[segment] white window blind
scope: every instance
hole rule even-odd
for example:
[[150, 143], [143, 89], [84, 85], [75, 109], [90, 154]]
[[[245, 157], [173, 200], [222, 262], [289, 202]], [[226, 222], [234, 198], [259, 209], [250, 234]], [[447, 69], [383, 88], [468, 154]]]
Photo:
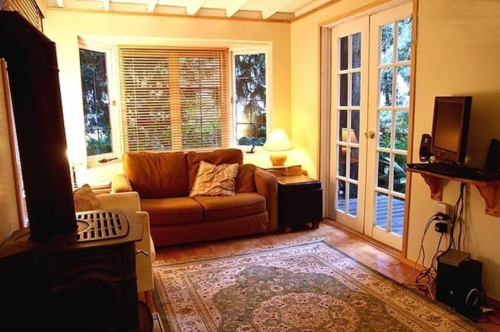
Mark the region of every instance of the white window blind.
[[213, 49], [141, 48], [119, 47], [120, 83], [124, 140], [125, 151], [174, 150], [205, 149], [229, 147], [228, 66], [228, 49]]
[[2, 10], [11, 11], [17, 11], [31, 23], [37, 28], [43, 32], [42, 21], [43, 16], [35, 0], [0, 0]]

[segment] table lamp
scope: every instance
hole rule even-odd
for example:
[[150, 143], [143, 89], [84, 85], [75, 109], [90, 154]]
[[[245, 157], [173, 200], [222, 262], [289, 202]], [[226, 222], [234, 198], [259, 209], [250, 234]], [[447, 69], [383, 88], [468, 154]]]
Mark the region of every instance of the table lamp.
[[266, 151], [271, 151], [270, 156], [271, 161], [273, 166], [284, 166], [287, 156], [284, 151], [292, 149], [293, 145], [286, 134], [283, 129], [274, 129], [270, 134], [263, 147]]

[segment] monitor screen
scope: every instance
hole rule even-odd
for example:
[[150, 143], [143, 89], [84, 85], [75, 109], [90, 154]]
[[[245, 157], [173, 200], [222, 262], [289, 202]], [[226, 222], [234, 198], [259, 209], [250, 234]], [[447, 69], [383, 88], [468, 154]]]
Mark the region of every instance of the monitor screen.
[[463, 97], [436, 97], [435, 100], [433, 122], [432, 135], [431, 154], [435, 156], [440, 161], [463, 164], [465, 159], [470, 114], [472, 97], [467, 96]]

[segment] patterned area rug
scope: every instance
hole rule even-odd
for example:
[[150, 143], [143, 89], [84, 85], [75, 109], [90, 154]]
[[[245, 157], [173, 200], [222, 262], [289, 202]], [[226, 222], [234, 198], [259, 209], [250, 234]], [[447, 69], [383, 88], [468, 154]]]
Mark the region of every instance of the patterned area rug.
[[340, 252], [321, 240], [316, 243], [300, 244], [225, 257], [203, 259], [189, 262], [182, 262], [154, 267], [156, 305], [166, 329], [173, 331], [264, 331], [365, 331], [419, 331], [423, 332], [438, 331], [483, 331], [467, 319], [407, 288], [387, 278]]

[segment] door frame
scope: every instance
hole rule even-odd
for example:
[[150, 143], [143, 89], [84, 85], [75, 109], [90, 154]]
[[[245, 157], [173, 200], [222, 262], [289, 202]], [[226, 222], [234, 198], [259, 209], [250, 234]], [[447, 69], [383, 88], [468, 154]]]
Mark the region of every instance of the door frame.
[[[412, 12], [413, 17], [412, 34], [411, 66], [410, 83], [413, 88], [410, 90], [409, 120], [409, 132], [407, 156], [408, 163], [413, 160], [415, 99], [416, 91], [416, 66], [418, 19], [419, 0], [382, 0], [353, 10], [321, 22], [319, 26], [320, 30], [320, 125], [320, 142], [319, 170], [318, 174], [324, 188], [325, 194], [323, 198], [323, 211], [324, 217], [329, 215], [329, 208], [328, 203], [330, 199], [328, 196], [331, 191], [330, 184], [330, 156], [331, 144], [330, 139], [331, 135], [330, 131], [332, 122], [331, 115], [331, 103], [332, 99], [331, 92], [331, 60], [332, 56], [331, 51], [331, 42], [332, 28], [346, 22], [363, 16], [372, 15], [385, 10], [405, 3], [412, 2], [413, 9]], [[406, 205], [404, 219], [404, 228], [402, 242], [401, 258], [405, 259], [407, 256], [408, 232], [408, 222], [411, 198], [412, 173], [407, 174], [406, 193]]]

